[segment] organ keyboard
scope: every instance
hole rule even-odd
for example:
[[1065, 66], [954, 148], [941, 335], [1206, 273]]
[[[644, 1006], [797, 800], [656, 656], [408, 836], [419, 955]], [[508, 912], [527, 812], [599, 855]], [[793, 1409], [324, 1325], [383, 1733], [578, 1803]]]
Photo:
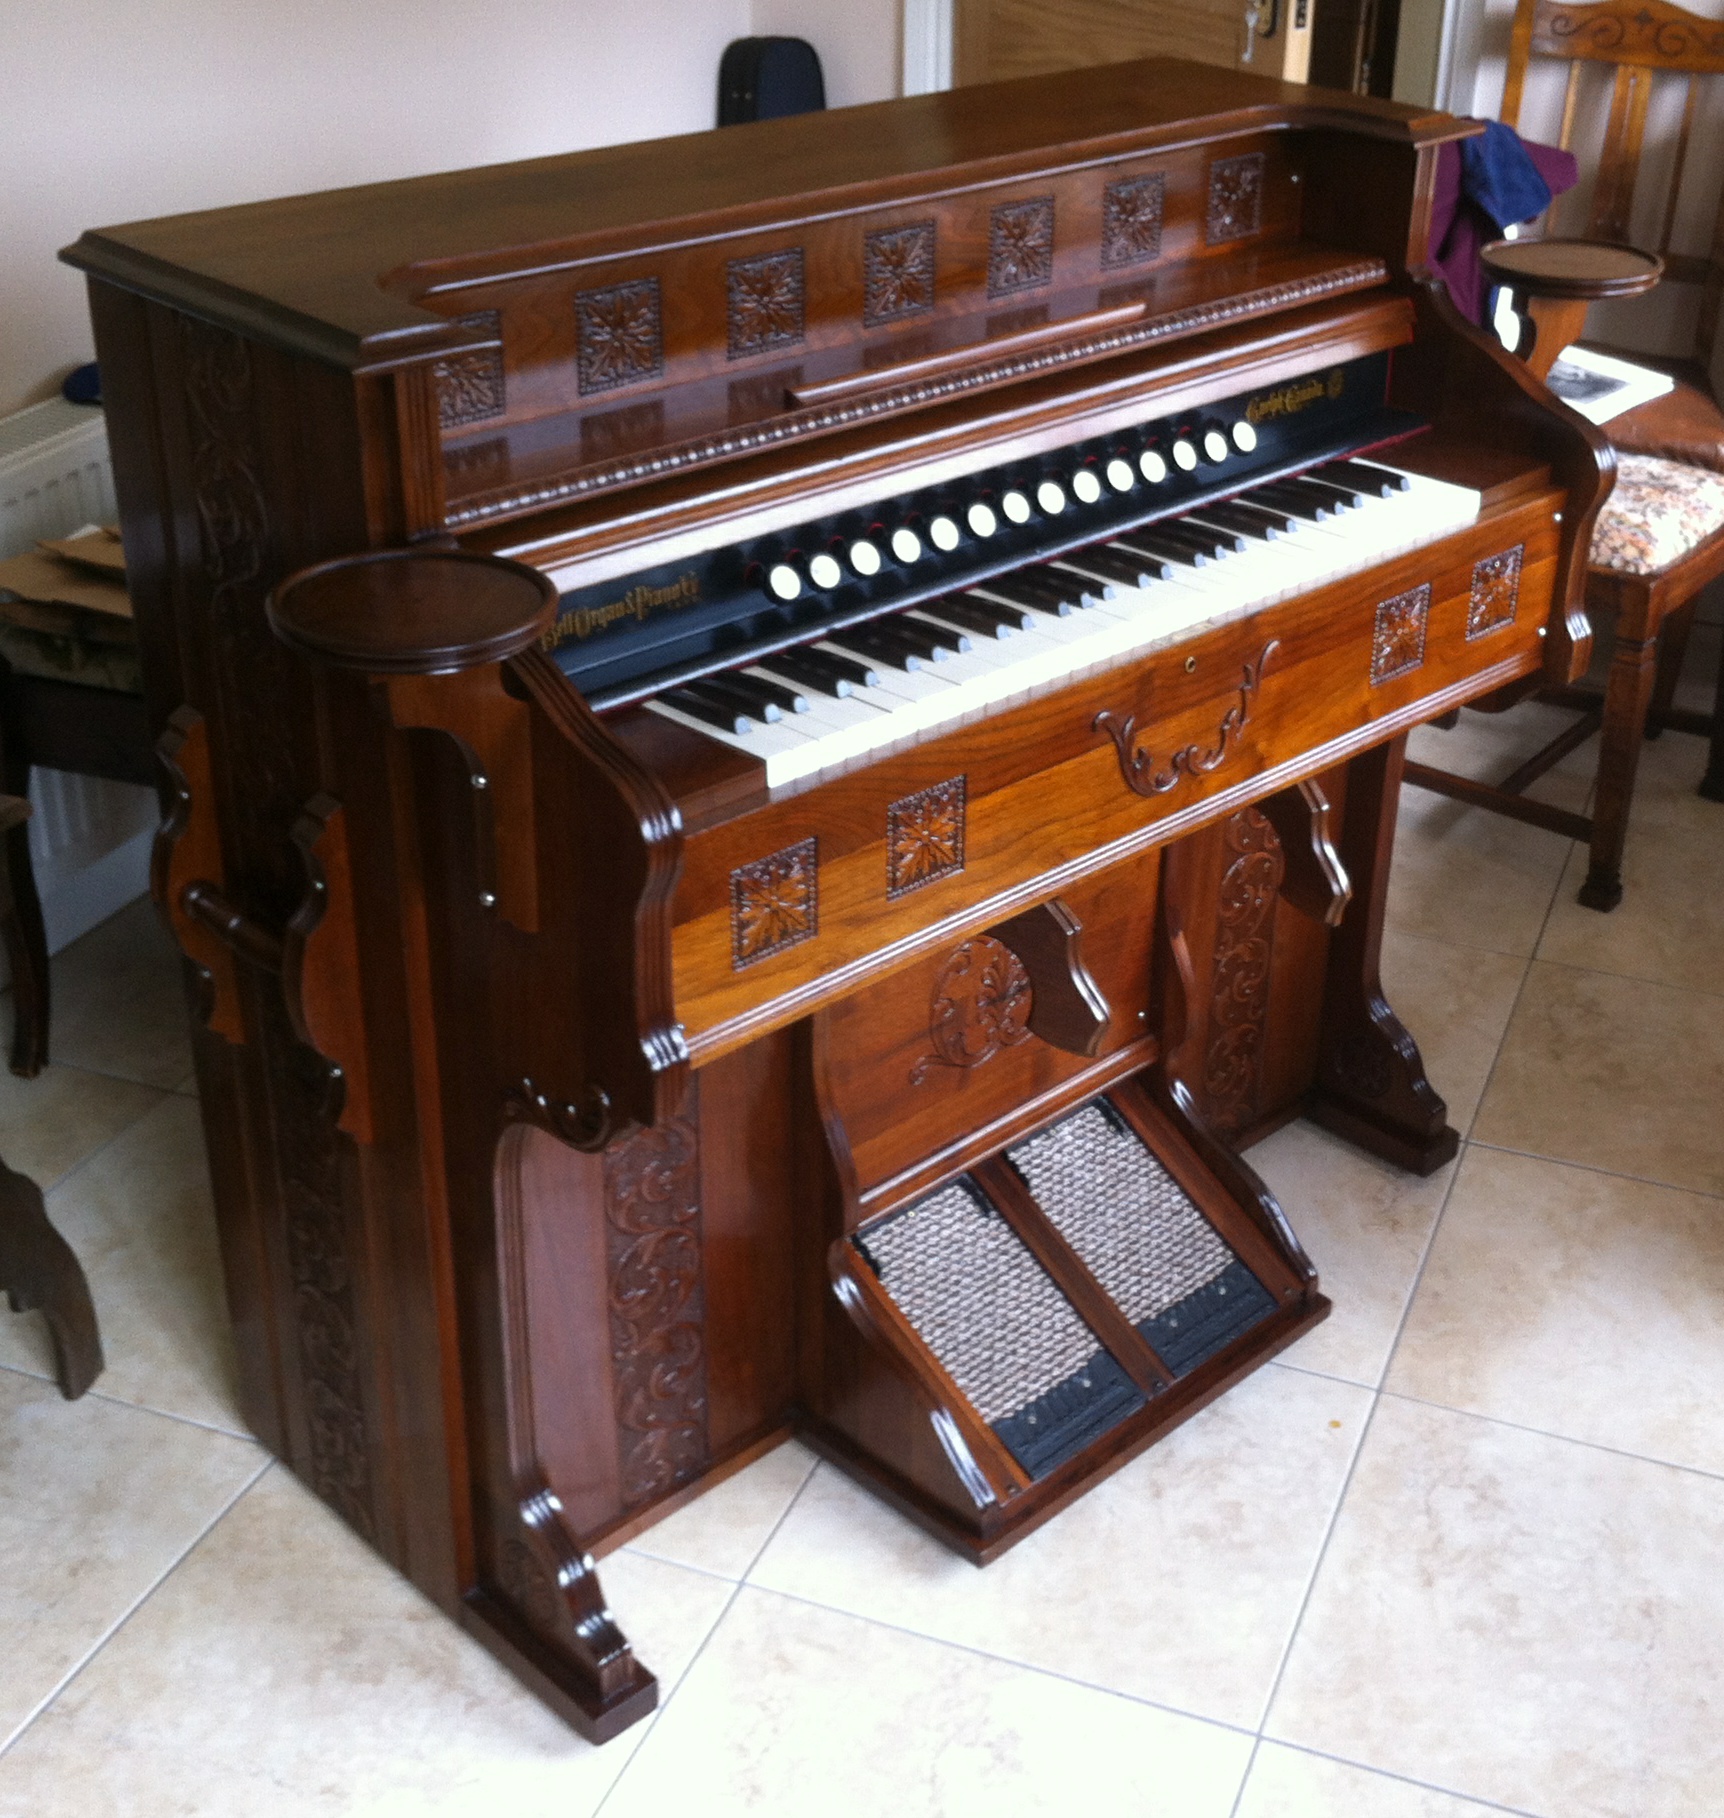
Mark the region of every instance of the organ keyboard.
[[1467, 122], [1160, 61], [88, 233], [66, 256], [88, 272], [147, 683], [174, 789], [154, 884], [188, 962], [206, 1126], [248, 1419], [330, 1505], [585, 1733], [602, 1740], [651, 1708], [656, 1685], [606, 1611], [593, 1558], [795, 1431], [971, 1560], [990, 1560], [1320, 1319], [1328, 1307], [1295, 1233], [1236, 1150], [1300, 1112], [1407, 1168], [1437, 1167], [1457, 1140], [1376, 975], [1403, 736], [1418, 721], [1584, 662], [1583, 555], [1607, 471], [1600, 438], [1451, 311], [1426, 269], [1435, 148]]

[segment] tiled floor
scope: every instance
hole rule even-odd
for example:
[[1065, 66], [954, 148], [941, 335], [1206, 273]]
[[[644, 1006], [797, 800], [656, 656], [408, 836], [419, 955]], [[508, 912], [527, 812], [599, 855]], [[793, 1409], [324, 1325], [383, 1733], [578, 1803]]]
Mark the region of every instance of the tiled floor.
[[[57, 962], [56, 1067], [29, 1086], [0, 1074], [0, 1155], [35, 1174], [92, 1276], [110, 1367], [84, 1402], [59, 1401], [38, 1319], [0, 1313], [0, 1814], [11, 1817], [462, 1813], [653, 1818], [667, 1813], [1122, 1814], [1140, 1818], [1717, 1818], [1724, 1797], [1724, 810], [1692, 796], [1702, 747], [1674, 734], [1647, 748], [1624, 907], [1608, 919], [1573, 906], [1580, 862], [1566, 842], [1411, 792], [1405, 806], [1385, 982], [1468, 1140], [1456, 1165], [1414, 1181], [1300, 1124], [1253, 1154], [1314, 1253], [1337, 1307], [1332, 1320], [983, 1574], [955, 1560], [830, 1468], [787, 1446], [603, 1563], [609, 1599], [665, 1691], [660, 1714], [601, 1751], [581, 1743], [351, 1536], [245, 1435], [239, 1418], [174, 970], [147, 908], [129, 910]], [[1418, 740], [1494, 768], [1537, 713]], [[1584, 800], [1590, 750], [1542, 785], [1555, 799]]]

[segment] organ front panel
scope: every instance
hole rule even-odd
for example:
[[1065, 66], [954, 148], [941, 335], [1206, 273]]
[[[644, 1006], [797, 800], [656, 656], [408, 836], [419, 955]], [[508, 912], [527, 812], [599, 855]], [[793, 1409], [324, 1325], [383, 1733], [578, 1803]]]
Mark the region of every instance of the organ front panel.
[[156, 888], [186, 957], [204, 1112], [248, 1417], [321, 1496], [585, 1733], [603, 1739], [651, 1708], [655, 1683], [606, 1609], [593, 1559], [794, 1432], [982, 1565], [1321, 1319], [1329, 1304], [1289, 1222], [1237, 1151], [1300, 1113], [1411, 1169], [1440, 1166], [1457, 1139], [1376, 974], [1404, 733], [1422, 720], [1584, 664], [1583, 550], [1608, 474], [1599, 438], [1451, 311], [1425, 269], [1435, 149], [1466, 122], [1177, 63], [1149, 62], [89, 233], [66, 256], [89, 273], [147, 676], [174, 790]]

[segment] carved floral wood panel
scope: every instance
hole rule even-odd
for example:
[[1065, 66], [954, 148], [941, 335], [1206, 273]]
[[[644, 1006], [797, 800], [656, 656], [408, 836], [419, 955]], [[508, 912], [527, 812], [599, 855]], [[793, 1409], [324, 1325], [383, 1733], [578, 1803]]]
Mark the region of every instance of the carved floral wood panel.
[[697, 1139], [692, 1123], [679, 1120], [637, 1131], [611, 1147], [605, 1155], [606, 1239], [613, 1392], [623, 1501], [629, 1508], [654, 1499], [700, 1472], [709, 1454]]
[[1151, 261], [1160, 254], [1166, 179], [1160, 172], [1107, 184], [1104, 193], [1101, 263], [1104, 269], [1114, 269]]
[[[494, 347], [457, 350], [436, 361], [433, 372], [441, 426], [445, 429], [458, 429], [505, 414], [506, 404], [506, 380], [503, 348], [499, 345]], [[460, 325], [483, 329], [492, 334], [500, 334], [501, 312], [493, 309], [459, 317]]]
[[646, 378], [663, 374], [662, 318], [659, 280], [649, 278], [577, 293], [576, 304], [578, 350], [577, 379], [579, 392], [584, 395], [606, 391]]
[[864, 279], [863, 318], [865, 326], [874, 326], [932, 310], [935, 298], [936, 223], [932, 220], [867, 234], [864, 244]]
[[890, 804], [887, 817], [887, 896], [895, 899], [964, 869], [966, 818], [966, 778], [961, 775]]
[[740, 970], [813, 938], [817, 931], [817, 840], [811, 837], [731, 872], [732, 940], [732, 969]]
[[1432, 593], [1429, 582], [1379, 603], [1375, 612], [1370, 683], [1375, 686], [1418, 669], [1424, 662], [1427, 622]]
[[1476, 563], [1473, 572], [1468, 612], [1466, 638], [1471, 641], [1513, 623], [1518, 605], [1518, 590], [1525, 545], [1518, 545], [1509, 550]]
[[801, 248], [760, 257], [730, 261], [727, 267], [728, 358], [736, 359], [797, 346], [803, 342], [805, 317], [804, 260]]
[[1051, 195], [1022, 202], [1003, 204], [991, 210], [988, 276], [988, 295], [992, 298], [1042, 287], [1052, 282], [1055, 204]]
[[1266, 157], [1259, 152], [1214, 161], [1210, 167], [1206, 230], [1207, 243], [1213, 245], [1248, 237], [1261, 230]]

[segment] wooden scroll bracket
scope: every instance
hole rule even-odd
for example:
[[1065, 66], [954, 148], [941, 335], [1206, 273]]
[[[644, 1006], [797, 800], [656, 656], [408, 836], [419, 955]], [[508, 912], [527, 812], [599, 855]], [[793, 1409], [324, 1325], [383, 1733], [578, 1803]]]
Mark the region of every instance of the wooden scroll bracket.
[[929, 1412], [932, 1429], [954, 1471], [978, 1511], [1005, 1504], [1029, 1488], [1030, 1479], [940, 1365], [845, 1237], [839, 1239], [828, 1250], [828, 1271], [834, 1295], [858, 1330], [897, 1370]]
[[1352, 887], [1332, 838], [1332, 812], [1326, 795], [1316, 779], [1308, 779], [1257, 804], [1273, 827], [1282, 848], [1284, 872], [1279, 895], [1291, 906], [1322, 925], [1335, 928], [1340, 923], [1352, 898]]
[[[152, 850], [151, 890], [173, 941], [193, 968], [198, 982], [197, 1013], [204, 1026], [230, 1043], [244, 1043], [248, 1037], [236, 970], [243, 943], [254, 927], [226, 902], [224, 868], [215, 806], [214, 777], [208, 726], [202, 714], [188, 705], [174, 710], [158, 743], [157, 755], [169, 779], [170, 803]], [[266, 936], [261, 952], [266, 958], [269, 950]]]
[[1056, 897], [988, 931], [1016, 956], [1028, 973], [1033, 993], [1027, 1025], [1030, 1032], [1055, 1048], [1089, 1058], [1097, 1053], [1111, 1021], [1111, 1007], [1084, 963], [1081, 951], [1082, 923], [1065, 902]]

